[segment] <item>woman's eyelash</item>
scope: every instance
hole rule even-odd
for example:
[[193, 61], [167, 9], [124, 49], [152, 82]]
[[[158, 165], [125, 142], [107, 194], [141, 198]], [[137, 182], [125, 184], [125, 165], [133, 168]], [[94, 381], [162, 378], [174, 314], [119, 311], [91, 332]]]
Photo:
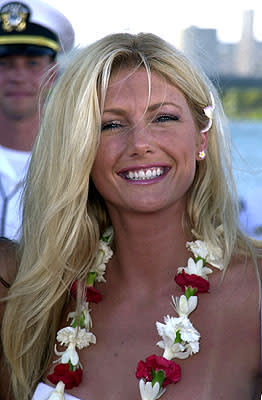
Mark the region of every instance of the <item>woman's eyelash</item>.
[[[181, 118], [176, 115], [164, 114], [158, 116], [152, 121], [153, 123], [173, 121], [177, 121]], [[103, 123], [102, 122], [101, 131], [120, 129], [123, 126], [119, 121], [111, 121]]]
[[118, 122], [110, 122], [102, 124], [101, 130], [103, 131], [104, 130], [112, 130], [120, 127], [120, 123]]
[[153, 122], [157, 122], [174, 121], [178, 121], [180, 118], [179, 117], [175, 115], [164, 114], [162, 115], [157, 116]]

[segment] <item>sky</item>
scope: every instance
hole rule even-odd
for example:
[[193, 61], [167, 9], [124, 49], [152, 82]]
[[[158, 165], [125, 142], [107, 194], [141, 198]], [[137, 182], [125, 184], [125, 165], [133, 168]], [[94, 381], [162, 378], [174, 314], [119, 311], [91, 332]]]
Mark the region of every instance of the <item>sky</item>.
[[173, 43], [174, 45], [179, 46], [181, 34], [182, 30], [193, 25], [202, 28], [212, 28], [217, 29], [218, 40], [234, 43], [240, 40], [243, 20], [243, 14], [245, 10], [254, 10], [254, 35], [257, 40], [262, 41], [262, 0], [178, 0], [97, 0], [44, 0], [61, 11], [71, 22], [75, 30], [76, 36], [76, 45], [85, 45], [91, 43], [104, 36], [110, 33], [117, 32], [128, 32], [132, 33], [145, 32], [152, 32]]

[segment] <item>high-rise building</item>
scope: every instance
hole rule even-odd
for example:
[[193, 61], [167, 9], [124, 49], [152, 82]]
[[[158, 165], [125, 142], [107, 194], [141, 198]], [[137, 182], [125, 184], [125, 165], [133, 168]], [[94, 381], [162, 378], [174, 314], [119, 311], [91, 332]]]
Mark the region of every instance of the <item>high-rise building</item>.
[[253, 10], [249, 10], [244, 13], [242, 34], [240, 42], [235, 46], [234, 68], [236, 75], [247, 76], [251, 76], [256, 75], [256, 43], [253, 32], [253, 24], [254, 14]]
[[211, 77], [215, 77], [219, 75], [232, 75], [246, 77], [262, 77], [262, 42], [258, 42], [254, 37], [253, 30], [254, 11], [250, 10], [244, 13], [242, 35], [240, 40], [237, 44], [220, 42], [217, 37], [217, 33], [215, 29], [203, 29], [193, 26], [186, 28], [182, 34], [181, 46], [186, 55], [201, 66], [204, 71]]
[[187, 55], [189, 57], [200, 65], [206, 73], [207, 75], [212, 76], [217, 74], [217, 66], [219, 54], [218, 53], [218, 44], [217, 33], [215, 29], [201, 29], [197, 27], [193, 26], [188, 28], [183, 32], [182, 39], [182, 49]]

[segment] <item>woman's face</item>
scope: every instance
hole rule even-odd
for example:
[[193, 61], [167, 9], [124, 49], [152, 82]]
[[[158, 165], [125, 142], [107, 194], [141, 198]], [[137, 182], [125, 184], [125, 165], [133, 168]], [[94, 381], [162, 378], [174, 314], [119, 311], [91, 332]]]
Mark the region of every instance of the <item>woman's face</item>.
[[207, 134], [200, 134], [184, 96], [180, 90], [157, 74], [152, 73], [152, 83], [150, 97], [147, 74], [143, 67], [135, 71], [127, 68], [121, 68], [111, 76], [105, 102], [104, 111], [102, 117], [102, 125], [101, 140], [92, 172], [93, 181], [97, 189], [104, 198], [109, 210], [113, 207], [119, 211], [138, 212], [155, 212], [164, 208], [185, 207], [186, 194], [194, 179], [199, 150], [206, 149], [207, 143]]

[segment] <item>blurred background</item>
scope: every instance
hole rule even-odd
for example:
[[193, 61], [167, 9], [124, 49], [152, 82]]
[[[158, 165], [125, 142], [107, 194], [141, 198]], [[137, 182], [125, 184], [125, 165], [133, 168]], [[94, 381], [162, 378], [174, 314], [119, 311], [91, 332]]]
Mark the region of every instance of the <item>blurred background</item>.
[[70, 20], [76, 32], [76, 45], [82, 46], [90, 43], [112, 32], [152, 32], [161, 36], [182, 50], [201, 66], [217, 87], [222, 100], [229, 123], [229, 128], [233, 146], [233, 164], [241, 208], [241, 219], [243, 226], [249, 234], [258, 239], [262, 239], [262, 82], [262, 0], [222, 0], [215, 2], [204, 0], [198, 2], [186, 0], [182, 1], [168, 0], [160, 1], [134, 0], [127, 2], [116, 0], [91, 2], [84, 0], [65, 1], [61, 0], [46, 0], [65, 14]]

